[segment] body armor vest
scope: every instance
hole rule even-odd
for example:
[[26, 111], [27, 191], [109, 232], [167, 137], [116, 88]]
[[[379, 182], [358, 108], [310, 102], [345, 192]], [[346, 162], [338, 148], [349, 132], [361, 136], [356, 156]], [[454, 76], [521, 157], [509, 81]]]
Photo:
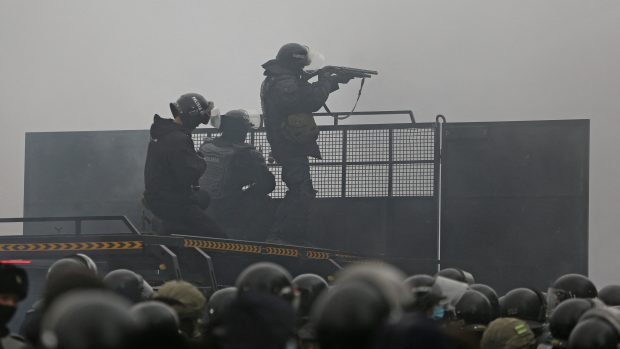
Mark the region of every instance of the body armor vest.
[[199, 148], [204, 157], [207, 164], [207, 169], [200, 180], [201, 187], [208, 191], [212, 199], [221, 199], [231, 194], [235, 189], [230, 186], [230, 171], [232, 160], [236, 152], [235, 147], [220, 147], [213, 143], [213, 140], [208, 140]]

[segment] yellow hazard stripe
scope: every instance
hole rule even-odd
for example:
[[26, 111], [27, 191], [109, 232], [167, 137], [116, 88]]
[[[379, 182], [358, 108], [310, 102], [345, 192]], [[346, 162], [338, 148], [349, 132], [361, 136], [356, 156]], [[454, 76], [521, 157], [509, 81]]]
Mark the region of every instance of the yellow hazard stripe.
[[86, 251], [109, 250], [139, 250], [143, 248], [143, 241], [106, 241], [104, 242], [82, 242], [60, 243], [34, 243], [12, 244], [0, 244], [0, 252], [36, 252], [59, 251]]
[[261, 254], [261, 247], [259, 246], [247, 244], [212, 241], [202, 240], [196, 240], [184, 239], [184, 247], [194, 247], [206, 249], [228, 251]]
[[257, 245], [239, 243], [225, 242], [202, 240], [198, 240], [184, 239], [184, 247], [208, 249], [213, 250], [237, 252], [245, 253], [262, 254], [283, 256], [298, 257], [300, 254], [299, 250], [291, 248], [269, 247], [264, 247]]
[[306, 253], [306, 257], [310, 259], [323, 260], [329, 259], [330, 258], [330, 254], [326, 252], [309, 250]]

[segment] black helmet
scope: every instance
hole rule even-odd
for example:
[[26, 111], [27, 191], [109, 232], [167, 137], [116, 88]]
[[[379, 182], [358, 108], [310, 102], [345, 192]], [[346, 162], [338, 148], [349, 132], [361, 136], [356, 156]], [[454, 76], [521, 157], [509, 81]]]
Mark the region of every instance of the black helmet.
[[602, 301], [609, 306], [616, 306], [620, 305], [620, 285], [608, 285], [600, 290], [598, 293], [598, 298]]
[[238, 109], [229, 111], [225, 114], [221, 115], [221, 119], [220, 123], [219, 128], [222, 132], [232, 131], [245, 132], [249, 131], [254, 125], [250, 117], [249, 112], [243, 109]]
[[585, 299], [569, 299], [559, 305], [552, 314], [549, 320], [549, 329], [554, 339], [565, 341], [569, 339], [570, 334], [578, 322], [581, 316], [587, 311], [595, 307], [595, 303], [591, 300]]
[[252, 292], [265, 293], [277, 296], [291, 302], [294, 300], [295, 294], [292, 285], [292, 278], [288, 271], [279, 265], [268, 262], [260, 262], [251, 265], [244, 269], [238, 277], [235, 284], [239, 293]]
[[45, 313], [41, 327], [41, 343], [43, 348], [54, 349], [104, 349], [131, 348], [135, 328], [135, 323], [129, 311], [130, 304], [121, 297], [110, 292], [97, 290], [75, 291], [66, 294], [57, 299]]
[[71, 273], [75, 272], [78, 273], [86, 272], [92, 274], [91, 270], [90, 270], [86, 264], [79, 260], [75, 258], [69, 257], [71, 258], [63, 258], [56, 261], [48, 268], [47, 275], [46, 277], [48, 281], [57, 278], [62, 274]]
[[310, 313], [311, 309], [319, 295], [328, 288], [328, 284], [321, 276], [314, 274], [301, 274], [294, 278], [292, 281], [293, 286], [299, 291], [300, 299], [299, 306], [297, 310], [297, 314], [298, 318], [303, 320], [307, 319]]
[[69, 256], [66, 258], [73, 259], [74, 259], [84, 264], [93, 274], [93, 275], [97, 275], [98, 273], [98, 269], [96, 264], [93, 259], [88, 256], [85, 254], [81, 253], [77, 253]]
[[280, 63], [294, 68], [301, 69], [311, 63], [308, 47], [297, 43], [288, 43], [281, 47], [278, 52], [276, 57], [276, 61]]
[[371, 345], [373, 337], [390, 316], [393, 308], [378, 289], [362, 281], [352, 281], [347, 283], [331, 288], [318, 299], [312, 313], [312, 321], [315, 325], [317, 338], [319, 345], [322, 349], [344, 348], [366, 348]]
[[470, 288], [479, 292], [486, 296], [489, 301], [491, 305], [491, 316], [492, 320], [493, 320], [499, 317], [499, 301], [498, 296], [494, 289], [487, 285], [483, 284], [474, 284], [470, 286]]
[[216, 322], [220, 320], [224, 315], [227, 311], [234, 300], [237, 296], [237, 287], [228, 287], [223, 289], [218, 290], [212, 294], [207, 303], [207, 309], [210, 322]]
[[17, 296], [20, 301], [26, 298], [28, 291], [28, 275], [24, 269], [8, 264], [0, 264], [0, 293], [5, 294], [12, 294]]
[[174, 117], [179, 116], [182, 121], [184, 126], [190, 129], [196, 128], [200, 124], [207, 124], [209, 121], [213, 107], [213, 103], [206, 100], [202, 95], [195, 93], [186, 93], [179, 97], [176, 102], [170, 103], [170, 109]]
[[491, 305], [486, 296], [479, 292], [471, 289], [468, 289], [463, 295], [455, 306], [455, 314], [457, 319], [464, 321], [465, 325], [487, 325], [492, 320], [491, 317], [492, 310]]
[[528, 288], [518, 288], [510, 291], [503, 297], [500, 300], [500, 317], [514, 317], [526, 321], [532, 330], [540, 328], [545, 320], [546, 314], [546, 306], [544, 297], [540, 291]]
[[435, 284], [436, 279], [430, 275], [422, 274], [417, 274], [405, 279], [404, 284], [407, 289], [414, 295], [414, 299], [411, 310], [416, 311], [426, 311], [428, 310], [445, 298], [438, 287]]
[[552, 288], [559, 292], [560, 302], [569, 298], [593, 298], [597, 297], [597, 289], [590, 279], [580, 274], [566, 274], [557, 279], [552, 285]]
[[151, 297], [153, 293], [152, 288], [144, 280], [142, 276], [130, 270], [124, 269], [118, 269], [110, 272], [102, 279], [107, 288], [135, 303], [145, 300]]
[[472, 274], [464, 270], [457, 268], [446, 268], [439, 271], [439, 272], [435, 275], [466, 283], [470, 285], [475, 283], [475, 280]]
[[413, 295], [404, 285], [405, 275], [399, 270], [391, 265], [379, 262], [369, 263], [351, 264], [339, 272], [336, 276], [335, 286], [346, 284], [352, 282], [360, 282], [376, 289], [382, 295], [393, 311], [399, 312], [412, 306], [414, 300]]
[[166, 337], [173, 337], [179, 334], [179, 319], [175, 311], [170, 306], [158, 301], [146, 301], [135, 305], [131, 308], [130, 312], [137, 324], [139, 330], [144, 333], [154, 335]]
[[617, 349], [620, 342], [620, 317], [619, 312], [613, 309], [607, 308], [605, 309], [594, 309], [590, 310], [583, 315], [571, 333], [569, 339], [569, 348], [574, 349]]

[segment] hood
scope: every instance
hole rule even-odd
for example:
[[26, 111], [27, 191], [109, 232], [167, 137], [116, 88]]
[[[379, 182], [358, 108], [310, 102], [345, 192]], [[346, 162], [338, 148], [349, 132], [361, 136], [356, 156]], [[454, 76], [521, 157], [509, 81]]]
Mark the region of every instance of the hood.
[[290, 68], [286, 67], [274, 59], [272, 59], [263, 64], [262, 66], [265, 70], [264, 74], [265, 76], [284, 75], [292, 75], [299, 76], [301, 72], [297, 72]]
[[176, 124], [173, 119], [167, 119], [163, 118], [156, 114], [153, 119], [153, 123], [150, 129], [150, 137], [153, 139], [158, 139], [165, 135], [178, 130], [184, 131], [181, 125]]

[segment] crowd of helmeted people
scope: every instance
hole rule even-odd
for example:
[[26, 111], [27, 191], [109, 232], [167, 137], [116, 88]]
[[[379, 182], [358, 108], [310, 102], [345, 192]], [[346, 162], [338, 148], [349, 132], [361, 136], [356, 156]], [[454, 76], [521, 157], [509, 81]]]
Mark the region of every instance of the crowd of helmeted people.
[[472, 274], [457, 268], [443, 269], [435, 275], [416, 275], [408, 277], [395, 267], [379, 262], [367, 262], [352, 264], [337, 272], [329, 283], [317, 274], [302, 274], [294, 277], [283, 267], [267, 261], [250, 265], [239, 274], [234, 286], [222, 288], [208, 295], [190, 282], [173, 280], [152, 288], [139, 274], [127, 269], [114, 270], [99, 276], [96, 264], [84, 253], [57, 260], [49, 269], [42, 297], [28, 311], [18, 333], [10, 333], [7, 324], [28, 292], [28, 276], [24, 269], [13, 265], [0, 265], [0, 348], [84, 349], [141, 348], [202, 348], [321, 349], [480, 348], [484, 349], [567, 348], [583, 349], [619, 348], [620, 339], [620, 285], [611, 285], [598, 290], [586, 276], [575, 274], [562, 275], [544, 292], [529, 288], [516, 288], [499, 297], [492, 287], [475, 282]]

